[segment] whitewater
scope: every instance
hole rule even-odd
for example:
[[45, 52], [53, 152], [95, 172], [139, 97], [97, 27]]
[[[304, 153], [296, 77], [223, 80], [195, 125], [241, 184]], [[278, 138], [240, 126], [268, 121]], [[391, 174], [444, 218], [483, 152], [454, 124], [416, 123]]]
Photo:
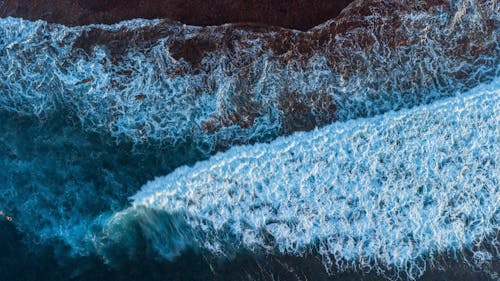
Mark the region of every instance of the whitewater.
[[60, 262], [96, 255], [109, 265], [144, 256], [174, 261], [188, 251], [210, 258], [230, 260], [242, 254], [305, 256], [318, 253], [327, 271], [358, 269], [384, 274], [417, 278], [444, 256], [462, 257], [480, 268], [499, 261], [500, 151], [500, 17], [498, 1], [365, 1], [355, 1], [336, 18], [305, 32], [275, 28], [264, 31], [244, 25], [196, 27], [166, 20], [131, 20], [112, 25], [67, 26], [13, 18], [0, 19], [0, 215], [8, 215], [28, 246], [50, 245]]
[[63, 111], [88, 132], [106, 135], [118, 142], [129, 142], [174, 147], [178, 144], [194, 142], [197, 150], [207, 155], [234, 145], [260, 141], [269, 141], [277, 136], [328, 124], [333, 122], [371, 116], [427, 103], [462, 92], [500, 75], [499, 17], [497, 1], [446, 1], [434, 3], [426, 9], [414, 1], [355, 1], [338, 17], [305, 32], [275, 28], [265, 32], [254, 29], [229, 25], [206, 27], [189, 26], [165, 20], [131, 20], [112, 25], [95, 25], [71, 27], [39, 21], [34, 22], [15, 18], [0, 19], [0, 86], [0, 109], [20, 115], [46, 119]]
[[474, 248], [486, 239], [498, 237], [500, 217], [500, 152], [500, 84], [498, 80], [489, 86], [483, 85], [462, 96], [439, 101], [431, 105], [395, 112], [372, 118], [338, 123], [307, 133], [299, 133], [279, 139], [269, 144], [237, 147], [190, 167], [182, 167], [167, 176], [148, 183], [132, 199], [134, 208], [145, 207], [180, 215], [199, 238], [200, 247], [205, 247], [219, 254], [239, 248], [288, 254], [302, 255], [312, 248], [325, 257], [325, 262], [332, 261], [337, 268], [395, 268], [416, 277], [420, 276], [433, 261], [432, 256], [447, 251], [458, 253], [471, 248], [478, 263], [500, 258], [498, 241], [490, 245], [492, 250]]

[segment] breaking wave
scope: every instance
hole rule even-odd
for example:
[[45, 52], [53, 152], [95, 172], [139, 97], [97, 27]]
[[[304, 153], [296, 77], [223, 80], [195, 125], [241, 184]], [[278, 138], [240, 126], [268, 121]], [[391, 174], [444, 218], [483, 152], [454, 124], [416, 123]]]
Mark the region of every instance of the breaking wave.
[[182, 167], [167, 176], [146, 184], [133, 198], [133, 210], [142, 206], [181, 216], [199, 239], [198, 246], [223, 255], [240, 248], [250, 251], [302, 255], [313, 248], [323, 255], [326, 263], [332, 260], [337, 268], [370, 268], [381, 271], [385, 268], [395, 268], [414, 277], [422, 275], [434, 255], [449, 251], [457, 253], [474, 248], [474, 256], [484, 263], [500, 257], [498, 241], [491, 246], [491, 251], [475, 247], [488, 238], [498, 235], [500, 219], [500, 177], [498, 144], [500, 140], [500, 85], [497, 81], [493, 86], [477, 89], [466, 95], [409, 110], [394, 112], [381, 116], [335, 124], [307, 133], [299, 133], [265, 144], [233, 148], [193, 167]]

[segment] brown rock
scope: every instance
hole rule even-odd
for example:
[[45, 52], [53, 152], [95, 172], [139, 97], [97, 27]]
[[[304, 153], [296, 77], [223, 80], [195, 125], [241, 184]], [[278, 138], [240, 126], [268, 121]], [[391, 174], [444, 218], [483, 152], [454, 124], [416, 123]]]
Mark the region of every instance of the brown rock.
[[337, 108], [332, 98], [332, 96], [326, 93], [311, 93], [301, 94], [294, 92], [289, 93], [283, 93], [279, 98], [279, 108], [284, 114], [282, 123], [284, 134], [288, 134], [296, 131], [311, 130], [317, 126], [330, 123], [334, 121]]
[[94, 78], [90, 77], [88, 78], [87, 78], [83, 80], [76, 83], [75, 82], [75, 86], [76, 86], [89, 83], [93, 81], [93, 79]]

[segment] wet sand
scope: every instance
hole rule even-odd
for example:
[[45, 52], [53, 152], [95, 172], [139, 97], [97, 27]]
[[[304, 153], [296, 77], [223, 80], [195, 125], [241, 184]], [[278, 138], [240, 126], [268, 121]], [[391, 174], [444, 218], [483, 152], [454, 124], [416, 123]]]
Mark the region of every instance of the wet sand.
[[248, 22], [279, 26], [304, 30], [308, 29], [334, 17], [353, 0], [292, 0], [288, 1], [276, 0], [151, 0], [144, 1], [138, 0], [123, 1], [109, 0], [6, 0], [2, 6], [0, 0], [0, 17], [14, 16], [32, 20], [41, 19], [51, 22], [69, 25], [84, 25], [92, 23], [114, 23], [124, 20], [138, 18], [167, 18], [188, 24], [197, 25], [218, 25], [231, 22]]

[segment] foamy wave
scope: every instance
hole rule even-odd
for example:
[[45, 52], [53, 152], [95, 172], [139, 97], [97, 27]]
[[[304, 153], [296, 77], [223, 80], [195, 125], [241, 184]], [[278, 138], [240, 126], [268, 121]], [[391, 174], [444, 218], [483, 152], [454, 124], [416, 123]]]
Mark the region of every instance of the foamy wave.
[[69, 28], [64, 26], [9, 18], [0, 21], [0, 109], [43, 118], [61, 110], [75, 116], [88, 131], [108, 134], [120, 140], [131, 140], [137, 143], [152, 143], [175, 144], [194, 140], [203, 151], [212, 152], [219, 146], [228, 147], [232, 144], [268, 140], [280, 134], [287, 134], [297, 130], [307, 130], [339, 120], [373, 116], [385, 112], [427, 103], [442, 97], [453, 95], [499, 75], [499, 18], [497, 1], [446, 1], [422, 5], [407, 1], [359, 1], [354, 3], [336, 19], [307, 32], [272, 29], [266, 31], [241, 28], [230, 25], [202, 28], [163, 21], [130, 21], [111, 26], [99, 25]]
[[[211, 250], [220, 255], [237, 248], [249, 250], [301, 255], [314, 248], [324, 256], [326, 262], [333, 259], [339, 269], [353, 267], [378, 269], [391, 268], [407, 272], [412, 277], [422, 275], [435, 253], [451, 251], [456, 253], [478, 246], [485, 238], [498, 235], [500, 219], [500, 154], [498, 146], [500, 142], [500, 82], [487, 87], [483, 86], [464, 96], [443, 100], [431, 105], [391, 113], [373, 118], [334, 124], [308, 133], [298, 133], [267, 144], [237, 147], [190, 167], [183, 167], [168, 175], [147, 184], [133, 198], [133, 208], [144, 207], [182, 215], [200, 241], [197, 246]], [[475, 248], [482, 262], [499, 258], [499, 244], [492, 243], [492, 252]]]

